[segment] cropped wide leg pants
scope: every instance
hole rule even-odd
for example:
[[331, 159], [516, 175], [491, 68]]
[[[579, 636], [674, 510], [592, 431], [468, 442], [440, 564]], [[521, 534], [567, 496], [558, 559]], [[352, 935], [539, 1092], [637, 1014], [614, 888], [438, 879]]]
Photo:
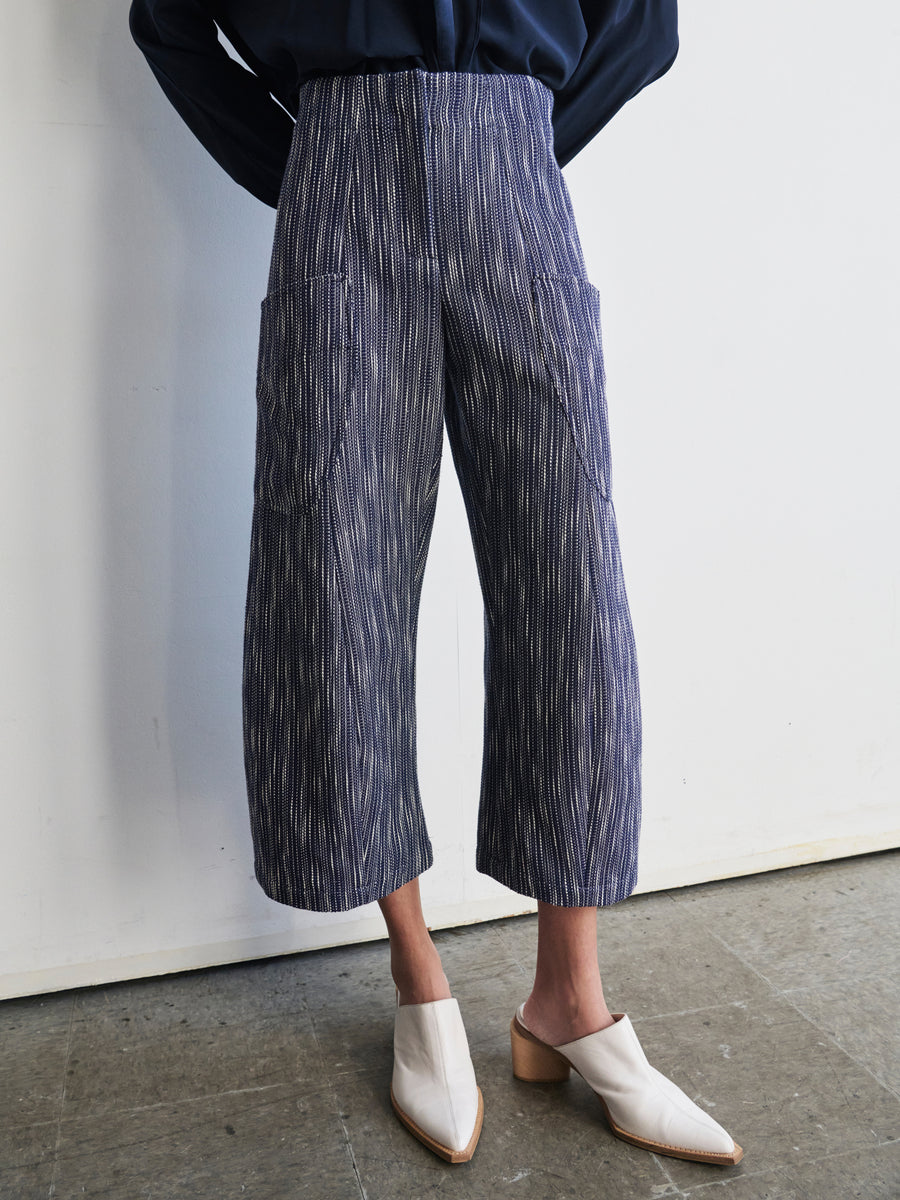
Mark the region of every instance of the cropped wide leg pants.
[[278, 205], [267, 293], [261, 304], [254, 501], [244, 643], [244, 750], [256, 879], [272, 899], [302, 909], [337, 912], [381, 898], [428, 869], [433, 858], [417, 780], [415, 664], [419, 602], [436, 504], [445, 423], [466, 510], [484, 602], [484, 734], [475, 867], [518, 893], [563, 906], [609, 905], [635, 888], [640, 817], [641, 724], [637, 665], [612, 501], [599, 292], [588, 278], [567, 187], [553, 155], [552, 91], [533, 76], [412, 70], [313, 77], [300, 88], [296, 127]]

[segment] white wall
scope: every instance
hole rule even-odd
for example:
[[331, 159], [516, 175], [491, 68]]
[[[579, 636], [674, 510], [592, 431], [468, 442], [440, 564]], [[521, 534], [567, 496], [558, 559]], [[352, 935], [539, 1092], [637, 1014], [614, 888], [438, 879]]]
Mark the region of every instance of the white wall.
[[[898, 20], [888, 0], [870, 0], [849, 24], [836, 2], [787, 6], [770, 1], [758, 6], [682, 5], [680, 57], [668, 75], [645, 91], [566, 170], [590, 270], [602, 294], [616, 506], [643, 677], [645, 807], [641, 891], [898, 844], [900, 673], [898, 626], [897, 182]], [[376, 905], [338, 916], [296, 912], [269, 901], [254, 882], [241, 757], [240, 660], [251, 501], [256, 337], [275, 213], [233, 185], [179, 121], [129, 38], [124, 0], [39, 0], [8, 10], [0, 85], [5, 181], [0, 193], [2, 252], [2, 657], [0, 719], [4, 836], [0, 845], [1, 995], [9, 996], [382, 935]], [[437, 861], [422, 883], [434, 926], [532, 909], [534, 905], [473, 871], [481, 747], [481, 596], [448, 446], [422, 605], [419, 653], [420, 775]]]

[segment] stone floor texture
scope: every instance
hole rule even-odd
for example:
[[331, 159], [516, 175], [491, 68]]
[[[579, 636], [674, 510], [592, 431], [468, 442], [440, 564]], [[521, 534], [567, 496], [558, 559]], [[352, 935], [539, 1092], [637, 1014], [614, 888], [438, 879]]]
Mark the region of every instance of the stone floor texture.
[[100, 1197], [110, 1200], [415, 1200], [436, 1195], [461, 1200], [556, 1200], [560, 1198], [747, 1200], [900, 1200], [900, 851], [891, 851], [629, 898], [598, 916], [600, 955], [609, 1007], [629, 1013], [650, 1060], [726, 1126], [746, 1152], [738, 1167], [723, 1168], [650, 1154], [612, 1137], [596, 1096], [575, 1072], [565, 1084], [530, 1085], [513, 1079], [507, 1026], [517, 1003], [528, 994], [535, 947], [535, 915], [434, 932], [453, 991], [459, 1000], [485, 1105], [483, 1135], [469, 1164], [447, 1165], [412, 1138], [395, 1117], [389, 1103], [394, 995], [384, 941], [3, 1002], [0, 1006], [0, 1196], [5, 1200]]

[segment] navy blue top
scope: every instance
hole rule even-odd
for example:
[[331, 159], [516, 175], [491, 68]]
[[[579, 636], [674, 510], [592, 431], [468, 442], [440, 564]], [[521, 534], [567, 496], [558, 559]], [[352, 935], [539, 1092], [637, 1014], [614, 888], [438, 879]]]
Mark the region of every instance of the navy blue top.
[[[129, 30], [171, 102], [201, 142], [232, 178], [264, 202], [275, 208], [290, 147], [300, 84], [322, 73], [423, 69], [535, 75], [554, 92], [553, 121], [555, 155], [560, 168], [582, 149], [632, 96], [669, 70], [678, 52], [676, 0], [386, 0], [131, 0]], [[233, 61], [219, 41], [217, 25], [248, 69]]]

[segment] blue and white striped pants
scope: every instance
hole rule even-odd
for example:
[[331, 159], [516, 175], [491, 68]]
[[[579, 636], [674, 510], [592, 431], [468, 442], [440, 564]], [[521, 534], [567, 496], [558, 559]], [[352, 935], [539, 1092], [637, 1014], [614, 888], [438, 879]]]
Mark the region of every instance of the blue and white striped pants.
[[567, 187], [553, 155], [552, 91], [530, 75], [412, 71], [314, 76], [301, 87], [296, 128], [278, 207], [267, 294], [262, 302], [257, 384], [258, 422], [244, 657], [244, 748], [256, 877], [271, 899], [318, 912], [345, 910], [384, 896], [428, 869], [433, 857], [417, 783], [415, 660], [419, 601], [436, 503], [444, 421], [465, 504], [485, 606], [483, 761], [475, 867], [519, 893], [559, 905], [609, 905], [635, 890], [640, 819], [641, 722], [637, 665], [612, 504], [599, 295], [586, 270]]

